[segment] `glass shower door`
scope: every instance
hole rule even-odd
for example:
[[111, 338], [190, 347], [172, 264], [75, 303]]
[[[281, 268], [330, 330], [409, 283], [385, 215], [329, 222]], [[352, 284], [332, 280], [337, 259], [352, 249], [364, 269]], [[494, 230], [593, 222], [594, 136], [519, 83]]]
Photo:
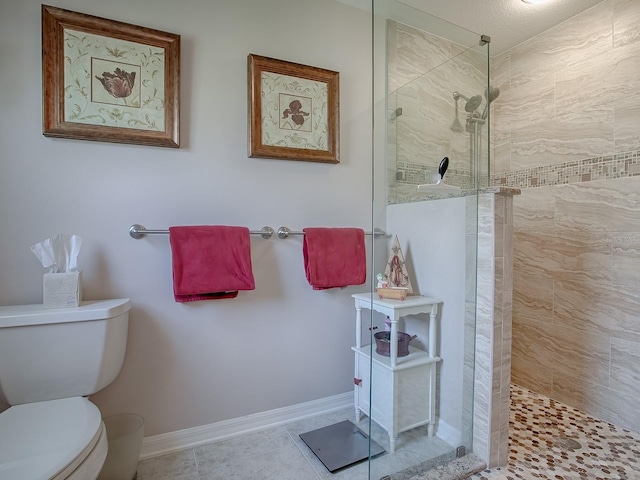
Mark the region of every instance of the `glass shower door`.
[[[373, 270], [389, 281], [394, 262], [409, 278], [413, 294], [402, 300], [379, 298], [375, 282], [371, 288], [370, 306], [365, 322], [369, 332], [367, 361], [369, 397], [367, 416], [371, 441], [383, 447], [386, 453], [369, 458], [369, 478], [407, 478], [472, 451], [478, 202], [478, 190], [488, 185], [488, 106], [493, 97], [488, 86], [488, 45], [485, 38], [394, 0], [373, 0], [373, 51], [374, 179], [373, 226], [388, 233], [384, 240], [374, 242]], [[396, 359], [377, 352], [375, 332], [383, 332], [390, 310], [395, 330], [410, 337], [408, 353]], [[409, 307], [426, 300], [433, 309]]]

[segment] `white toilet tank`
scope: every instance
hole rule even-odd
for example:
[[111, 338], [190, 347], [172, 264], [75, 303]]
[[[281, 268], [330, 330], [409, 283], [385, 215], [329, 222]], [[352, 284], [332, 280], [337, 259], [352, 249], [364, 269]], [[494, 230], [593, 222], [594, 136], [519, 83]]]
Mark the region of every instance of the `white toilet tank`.
[[78, 307], [49, 309], [41, 305], [0, 306], [0, 395], [11, 405], [63, 398], [89, 395], [102, 389], [111, 383], [120, 372], [124, 360], [128, 331], [129, 311], [131, 307], [129, 299], [113, 299], [109, 300], [85, 301]]

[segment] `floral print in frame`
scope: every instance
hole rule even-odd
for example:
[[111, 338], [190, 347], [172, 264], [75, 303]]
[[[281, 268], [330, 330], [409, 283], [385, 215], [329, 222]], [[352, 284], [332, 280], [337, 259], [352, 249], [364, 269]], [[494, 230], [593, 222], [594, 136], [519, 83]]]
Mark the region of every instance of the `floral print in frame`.
[[249, 157], [310, 161], [329, 163], [339, 163], [339, 76], [338, 72], [250, 54], [248, 58], [249, 78]]
[[180, 36], [143, 27], [43, 5], [42, 10], [43, 38], [43, 132], [44, 136], [173, 147], [179, 147], [179, 84]]

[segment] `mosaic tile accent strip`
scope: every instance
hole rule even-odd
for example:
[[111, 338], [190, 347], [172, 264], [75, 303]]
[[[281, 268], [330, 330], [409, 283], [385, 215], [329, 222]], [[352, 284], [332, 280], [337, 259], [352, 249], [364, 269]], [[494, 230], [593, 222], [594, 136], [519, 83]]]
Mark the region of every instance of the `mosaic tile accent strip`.
[[531, 188], [585, 182], [599, 180], [607, 180], [635, 176], [640, 176], [640, 151], [637, 150], [613, 155], [590, 158], [553, 165], [542, 166], [528, 169], [505, 172], [492, 175], [491, 179], [492, 185], [499, 185], [520, 188]]
[[[438, 166], [428, 166], [420, 163], [397, 161], [396, 180], [398, 184], [417, 185], [419, 184], [430, 183], [437, 174], [438, 170]], [[445, 176], [447, 184], [458, 186], [464, 189], [471, 189], [472, 179], [470, 170], [450, 168], [447, 169]], [[487, 175], [485, 173], [480, 175], [479, 181], [480, 185], [487, 185]]]
[[[416, 185], [428, 183], [432, 183], [434, 178], [438, 172], [438, 166], [428, 166], [423, 164], [411, 162], [397, 161], [396, 179], [397, 185]], [[445, 175], [446, 183], [450, 185], [454, 185], [466, 190], [471, 189], [471, 176], [469, 171], [465, 170], [449, 168]]]
[[564, 404], [511, 383], [510, 436], [510, 449], [508, 466], [485, 470], [470, 477], [471, 480], [532, 480], [536, 479], [563, 480], [628, 480], [640, 478], [640, 435], [610, 424]]

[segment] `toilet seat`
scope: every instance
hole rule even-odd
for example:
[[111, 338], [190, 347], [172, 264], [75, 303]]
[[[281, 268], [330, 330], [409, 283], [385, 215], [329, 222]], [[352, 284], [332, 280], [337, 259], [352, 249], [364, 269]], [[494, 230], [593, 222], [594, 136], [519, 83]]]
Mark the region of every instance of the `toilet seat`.
[[106, 456], [107, 448], [106, 431], [102, 422], [99, 409], [84, 397], [74, 397], [13, 406], [0, 414], [0, 478], [8, 480], [49, 479], [59, 480], [76, 477], [81, 470], [87, 476], [87, 468], [98, 474]]

